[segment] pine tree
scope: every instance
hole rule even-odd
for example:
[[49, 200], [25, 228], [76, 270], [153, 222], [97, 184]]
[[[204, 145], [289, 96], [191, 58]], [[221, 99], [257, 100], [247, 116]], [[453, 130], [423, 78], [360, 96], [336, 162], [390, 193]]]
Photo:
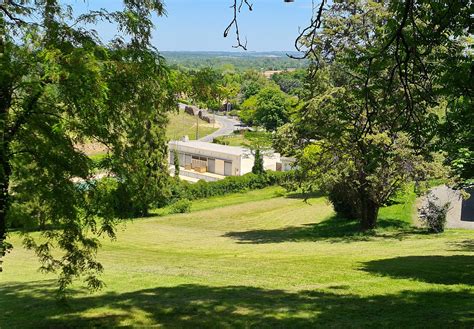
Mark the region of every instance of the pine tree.
[[180, 168], [179, 155], [176, 149], [174, 149], [173, 152], [173, 162], [175, 170], [174, 174], [175, 178], [178, 178], [179, 180]]
[[252, 168], [252, 173], [259, 175], [261, 174], [265, 174], [264, 166], [263, 157], [259, 148], [255, 150], [254, 160], [254, 164]]

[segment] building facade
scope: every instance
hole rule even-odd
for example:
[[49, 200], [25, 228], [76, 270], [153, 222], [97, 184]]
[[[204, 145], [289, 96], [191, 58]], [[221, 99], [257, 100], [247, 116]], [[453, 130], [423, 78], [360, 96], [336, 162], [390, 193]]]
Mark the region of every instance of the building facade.
[[[240, 176], [245, 174], [251, 172], [254, 164], [254, 157], [251, 151], [245, 148], [197, 141], [182, 140], [184, 141], [171, 141], [169, 144], [169, 160], [170, 170], [174, 172], [175, 154], [177, 155], [180, 168], [180, 176], [191, 178], [196, 180], [201, 179], [212, 181], [222, 179], [228, 176]], [[267, 170], [281, 170], [285, 171], [290, 169], [290, 163], [281, 164], [280, 154], [272, 152], [268, 152], [264, 154], [264, 168]]]

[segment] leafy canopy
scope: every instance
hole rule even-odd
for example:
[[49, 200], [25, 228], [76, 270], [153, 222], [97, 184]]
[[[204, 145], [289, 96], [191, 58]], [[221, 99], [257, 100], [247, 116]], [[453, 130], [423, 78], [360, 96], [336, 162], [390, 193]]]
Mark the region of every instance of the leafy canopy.
[[[114, 195], [120, 190], [138, 213], [143, 214], [151, 203], [160, 198], [166, 191], [168, 177], [166, 164], [167, 154], [165, 131], [168, 111], [175, 107], [174, 95], [164, 61], [150, 44], [153, 13], [161, 15], [165, 12], [161, 0], [124, 0], [122, 10], [114, 12], [103, 10], [76, 15], [71, 7], [55, 0], [41, 1], [4, 2], [0, 4], [0, 253], [9, 247], [6, 241], [7, 231], [14, 227], [24, 230], [25, 245], [35, 251], [42, 263], [42, 271], [59, 272], [59, 286], [62, 291], [77, 277], [83, 277], [90, 288], [97, 289], [102, 285], [98, 277], [103, 267], [95, 259], [101, 235], [115, 236], [114, 226], [116, 219]], [[78, 145], [92, 141], [105, 145], [108, 154], [98, 167], [79, 149]], [[119, 35], [106, 45], [89, 25], [102, 20], [115, 24]], [[95, 179], [98, 172], [115, 178], [113, 185], [102, 184]], [[28, 228], [40, 228], [42, 237], [26, 234]]]

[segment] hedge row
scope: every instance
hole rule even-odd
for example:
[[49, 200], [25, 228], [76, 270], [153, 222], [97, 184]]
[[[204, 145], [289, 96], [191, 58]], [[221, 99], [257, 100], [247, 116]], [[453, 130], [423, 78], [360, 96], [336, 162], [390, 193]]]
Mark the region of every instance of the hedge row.
[[234, 176], [226, 177], [225, 179], [213, 182], [208, 182], [201, 180], [194, 184], [184, 181], [177, 181], [172, 188], [172, 194], [170, 204], [180, 199], [184, 199], [193, 200], [239, 192], [264, 188], [270, 186], [279, 185], [285, 182], [289, 177], [288, 173], [268, 171], [263, 175], [258, 175], [250, 173], [242, 176]]

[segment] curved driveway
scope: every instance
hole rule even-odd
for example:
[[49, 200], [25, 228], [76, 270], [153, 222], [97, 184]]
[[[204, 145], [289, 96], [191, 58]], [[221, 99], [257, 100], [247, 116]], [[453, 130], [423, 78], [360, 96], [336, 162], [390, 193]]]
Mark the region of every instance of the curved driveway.
[[220, 127], [217, 131], [216, 131], [209, 135], [203, 137], [199, 139], [200, 141], [207, 142], [212, 142], [214, 138], [221, 136], [231, 135], [236, 129], [240, 128], [240, 121], [225, 116], [209, 114], [205, 112], [208, 116], [216, 118], [215, 119], [217, 124], [218, 123]]
[[[242, 127], [241, 123], [239, 120], [220, 115], [216, 115], [208, 113], [206, 109], [199, 109], [204, 114], [210, 117], [215, 118], [216, 122], [220, 127], [217, 131], [199, 139], [199, 141], [208, 142], [213, 142], [213, 139], [217, 137], [231, 135], [234, 131]], [[186, 104], [179, 103], [179, 107], [184, 110]]]

